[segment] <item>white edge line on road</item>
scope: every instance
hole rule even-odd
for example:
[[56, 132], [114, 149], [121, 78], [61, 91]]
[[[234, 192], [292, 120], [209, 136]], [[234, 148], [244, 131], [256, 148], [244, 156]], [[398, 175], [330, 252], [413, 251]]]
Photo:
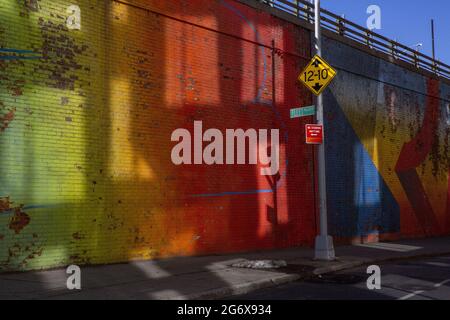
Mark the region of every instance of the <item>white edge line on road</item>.
[[[417, 295], [419, 295], [425, 292], [427, 292], [423, 290], [419, 290], [421, 291], [415, 291], [412, 293], [399, 298], [397, 299], [400, 300], [406, 300], [411, 298]], [[439, 283], [434, 284], [434, 288], [438, 288], [444, 285], [445, 284], [450, 282], [450, 278]]]

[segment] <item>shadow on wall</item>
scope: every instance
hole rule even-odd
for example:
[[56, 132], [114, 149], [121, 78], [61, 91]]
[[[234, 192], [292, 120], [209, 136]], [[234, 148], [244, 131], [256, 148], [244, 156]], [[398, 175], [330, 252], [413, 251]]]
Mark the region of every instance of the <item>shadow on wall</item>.
[[[53, 226], [70, 226], [77, 217], [71, 214], [65, 215], [64, 209], [73, 205], [71, 197], [55, 197], [56, 194], [62, 195], [61, 185], [74, 177], [54, 164], [70, 166], [72, 150], [77, 150], [79, 145], [70, 141], [61, 142], [64, 138], [78, 133], [71, 125], [73, 114], [69, 114], [65, 109], [70, 99], [66, 96], [53, 95], [56, 90], [74, 90], [75, 79], [72, 75], [78, 65], [74, 59], [74, 51], [83, 52], [83, 48], [77, 46], [71, 37], [54, 37], [55, 28], [60, 28], [48, 20], [37, 18], [40, 8], [36, 1], [22, 3], [10, 2], [2, 4], [1, 15], [12, 19], [4, 20], [15, 27], [10, 29], [2, 23], [0, 41], [3, 50], [0, 59], [0, 108], [2, 123], [0, 133], [1, 154], [0, 163], [0, 270], [7, 269], [21, 270], [32, 267], [34, 259], [39, 259], [43, 254], [45, 246], [49, 245], [48, 256], [70, 254], [65, 246], [56, 244], [52, 233], [45, 233], [46, 226], [50, 221]], [[74, 183], [70, 195], [78, 196], [78, 185]], [[78, 95], [73, 92], [69, 94], [71, 98]], [[78, 96], [74, 101], [84, 100]]]
[[[170, 112], [164, 99], [166, 77], [162, 57], [166, 56], [166, 28], [164, 19], [149, 12], [107, 1], [104, 5], [89, 9], [82, 5], [87, 29], [72, 37], [64, 26], [64, 21], [55, 22], [39, 18], [40, 28], [30, 22], [29, 28], [43, 39], [43, 59], [29, 65], [19, 62], [6, 66], [1, 64], [1, 76], [11, 73], [18, 76], [23, 67], [28, 75], [41, 72], [47, 87], [24, 88], [24, 94], [20, 99], [12, 98], [2, 92], [2, 107], [12, 105], [18, 101], [23, 113], [23, 105], [29, 98], [34, 118], [23, 121], [20, 117], [6, 132], [16, 135], [23, 125], [34, 131], [23, 140], [24, 155], [13, 160], [25, 166], [26, 170], [14, 176], [26, 181], [27, 185], [7, 183], [7, 194], [14, 194], [13, 199], [26, 205], [11, 209], [9, 198], [2, 199], [0, 208], [2, 223], [0, 245], [1, 271], [13, 271], [71, 264], [103, 263], [153, 257], [165, 254], [186, 254], [186, 248], [175, 244], [193, 232], [187, 229], [182, 212], [173, 210], [185, 206], [172, 196], [180, 193], [172, 183], [168, 189], [168, 181], [176, 179], [167, 168], [171, 166], [164, 155], [169, 154], [170, 128], [174, 126], [168, 119]], [[48, 288], [44, 274], [30, 274], [31, 288], [36, 291], [49, 290], [58, 280], [65, 281], [64, 277], [54, 279]], [[61, 107], [72, 109], [71, 122], [62, 127], [58, 117], [62, 113], [54, 109], [60, 93], [66, 97]], [[24, 209], [29, 220], [20, 229], [7, 230], [7, 226]], [[138, 34], [132, 40], [129, 36], [139, 28], [150, 30], [149, 43], [141, 42]], [[2, 180], [11, 175], [11, 159], [1, 157]], [[142, 280], [148, 277], [143, 269], [131, 267], [127, 270]], [[12, 146], [12, 139], [2, 134], [2, 150]], [[59, 77], [67, 74], [73, 85], [66, 87]], [[79, 41], [87, 46], [85, 54], [79, 53]], [[17, 294], [2, 285], [2, 294]], [[49, 107], [36, 103], [48, 99]], [[30, 142], [40, 142], [39, 148], [33, 148]], [[48, 117], [48, 112], [55, 112], [56, 118]], [[63, 172], [69, 177], [70, 182], [64, 181]], [[57, 97], [52, 97], [51, 91], [58, 91]], [[37, 192], [40, 198], [30, 198]], [[56, 3], [63, 8], [65, 1]], [[179, 189], [187, 188], [179, 182]], [[16, 145], [16, 154], [22, 152]], [[40, 13], [37, 8], [31, 15]], [[52, 144], [57, 144], [58, 148], [52, 149]], [[221, 285], [221, 279], [214, 280]], [[14, 84], [20, 80], [10, 80]]]
[[[32, 28], [42, 41], [44, 58], [27, 69], [28, 74], [40, 74], [46, 87], [24, 91], [33, 108], [33, 132], [29, 137], [32, 142], [39, 141], [39, 147], [25, 146], [36, 153], [27, 154], [33, 172], [27, 172], [25, 178], [36, 182], [23, 189], [18, 185], [14, 190], [18, 195], [38, 193], [39, 198], [14, 197], [30, 204], [30, 222], [20, 235], [39, 240], [37, 252], [18, 252], [10, 259], [2, 259], [3, 270], [21, 270], [69, 264], [94, 264], [177, 255], [204, 254], [290, 246], [311, 242], [314, 224], [311, 150], [294, 137], [295, 147], [287, 146], [287, 119], [289, 107], [304, 102], [304, 93], [282, 76], [288, 69], [292, 75], [303, 65], [294, 58], [273, 57], [270, 49], [159, 15], [147, 10], [110, 1], [91, 6], [82, 1], [83, 22], [81, 31], [69, 32], [60, 18], [40, 17], [39, 10], [33, 12]], [[259, 167], [242, 166], [212, 167], [205, 166], [175, 167], [171, 161], [171, 132], [177, 128], [192, 128], [193, 120], [202, 120], [205, 127], [223, 130], [230, 128], [280, 128], [284, 163], [279, 175], [267, 178], [259, 174]], [[188, 8], [193, 16], [188, 18], [200, 24], [207, 22], [235, 32], [241, 37], [271, 45], [265, 34], [279, 22], [267, 16], [261, 18], [253, 9], [228, 1], [169, 4], [154, 1], [158, 10], [178, 16]], [[302, 29], [300, 43], [292, 43], [289, 33], [275, 43], [296, 51], [304, 42], [308, 46], [300, 52], [309, 52], [309, 34]], [[24, 248], [29, 245], [9, 231], [0, 241], [3, 252], [13, 252], [15, 243]], [[210, 193], [237, 191], [237, 195], [201, 196]], [[281, 66], [274, 76], [273, 59]], [[60, 0], [58, 7], [62, 12], [67, 3]], [[272, 75], [276, 78], [277, 88], [272, 90]], [[299, 137], [296, 124], [288, 126]], [[272, 91], [280, 92], [275, 105]], [[8, 166], [2, 162], [2, 170], [10, 172]], [[38, 102], [48, 99], [48, 107]], [[272, 190], [265, 195], [257, 190]], [[40, 6], [48, 6], [49, 2], [41, 1]], [[307, 180], [302, 186], [302, 175]], [[265, 30], [256, 36], [259, 28]]]
[[[269, 181], [259, 174], [259, 167], [243, 166], [174, 166], [170, 158], [171, 150], [174, 144], [170, 140], [171, 133], [178, 128], [192, 129], [194, 120], [202, 120], [204, 128], [216, 128], [223, 132], [228, 128], [277, 128], [287, 137], [288, 108], [305, 100], [294, 83], [288, 85], [283, 71], [290, 69], [290, 76], [299, 71], [304, 62], [298, 63], [295, 58], [286, 62], [278, 57], [272, 58], [272, 49], [239, 39], [243, 38], [270, 45], [270, 35], [280, 22], [268, 16], [263, 16], [252, 9], [230, 1], [200, 2], [189, 5], [189, 23], [161, 16], [150, 11], [124, 5], [113, 5], [115, 20], [111, 27], [115, 47], [108, 52], [108, 61], [113, 64], [108, 72], [109, 112], [110, 125], [103, 137], [109, 137], [109, 151], [105, 160], [110, 168], [104, 182], [105, 210], [114, 222], [113, 233], [103, 229], [98, 233], [104, 242], [98, 241], [99, 248], [108, 248], [119, 255], [117, 259], [123, 259], [122, 251], [128, 259], [240, 251], [290, 246], [311, 242], [314, 233], [312, 161], [310, 148], [298, 142], [293, 149], [286, 146], [287, 138], [281, 138], [282, 159], [294, 167], [302, 167], [301, 176], [282, 165], [279, 178]], [[283, 24], [287, 31], [278, 44], [292, 51], [309, 52], [309, 35], [305, 30], [297, 31], [291, 26]], [[176, 5], [153, 3], [156, 9], [177, 16], [181, 13], [171, 11]], [[273, 76], [279, 84], [275, 91], [282, 94], [274, 106], [271, 84]], [[231, 36], [214, 32], [197, 25], [210, 25], [237, 35]], [[129, 41], [135, 29], [152, 31], [139, 35], [139, 40]], [[273, 59], [280, 65], [278, 74], [273, 74]], [[298, 32], [301, 36], [298, 42], [291, 40], [291, 33]], [[294, 215], [289, 208], [297, 208]], [[291, 196], [287, 190], [296, 190]], [[288, 129], [298, 130], [294, 125]]]
[[[364, 131], [367, 136], [357, 136], [334, 95], [329, 90], [325, 97], [328, 109], [325, 120], [327, 141], [326, 145], [327, 159], [327, 180], [329, 223], [331, 229], [330, 233], [338, 238], [346, 238], [361, 237], [361, 239], [386, 233], [400, 232], [400, 209], [394, 197], [379, 172], [370, 155], [361, 141], [376, 141], [375, 133], [376, 127], [376, 112], [369, 112], [365, 110], [355, 111], [359, 108], [351, 108], [351, 112], [360, 112], [359, 117], [371, 117], [362, 122], [367, 126]], [[384, 164], [380, 161], [379, 166]], [[354, 113], [352, 117], [357, 117]], [[375, 143], [374, 148], [378, 147]]]
[[[361, 237], [361, 241], [372, 241], [381, 238], [395, 238], [411, 236], [436, 236], [445, 234], [445, 223], [447, 213], [448, 163], [446, 153], [445, 131], [440, 124], [445, 120], [439, 114], [439, 85], [437, 81], [413, 74], [402, 80], [410, 85], [424, 86], [423, 93], [413, 92], [409, 89], [371, 80], [359, 75], [354, 75], [343, 70], [335, 83], [331, 86], [332, 90], [325, 94], [328, 111], [326, 120], [327, 144], [328, 201], [331, 228], [335, 237], [347, 239]], [[380, 66], [375, 67], [366, 63], [375, 70], [380, 70]], [[396, 67], [390, 64], [382, 69]], [[386, 78], [386, 75], [378, 75], [378, 78]]]
[[[283, 220], [274, 220], [280, 213], [275, 195], [275, 181], [269, 182], [259, 174], [259, 167], [252, 168], [247, 165], [208, 166], [204, 165], [174, 166], [170, 158], [171, 150], [174, 144], [170, 140], [171, 133], [178, 128], [186, 128], [192, 131], [194, 120], [202, 120], [204, 128], [216, 128], [223, 132], [228, 128], [279, 128], [286, 119], [280, 119], [279, 111], [272, 101], [271, 85], [273, 73], [271, 50], [243, 40], [238, 37], [271, 44], [263, 35], [271, 32], [273, 21], [268, 17], [261, 17], [254, 10], [230, 1], [203, 2], [189, 3], [190, 23], [154, 16], [146, 29], [153, 30], [150, 40], [156, 47], [144, 43], [135, 52], [150, 55], [148, 66], [135, 61], [146, 61], [147, 57], [139, 57], [129, 65], [131, 83], [129, 129], [130, 145], [134, 166], [130, 171], [134, 173], [151, 172], [148, 180], [136, 178], [129, 181], [122, 181], [116, 188], [113, 202], [130, 190], [136, 190], [133, 194], [136, 211], [146, 210], [150, 220], [138, 220], [139, 228], [135, 232], [141, 240], [141, 250], [153, 249], [153, 256], [184, 255], [239, 251], [288, 246], [309, 241], [308, 236], [300, 234], [310, 226], [297, 227], [303, 222], [289, 218], [289, 206], [284, 205], [281, 212], [285, 216]], [[220, 30], [234, 33], [237, 37], [217, 33], [198, 26], [203, 24], [216, 26]], [[312, 194], [302, 215], [311, 214]], [[282, 90], [296, 92], [290, 95], [296, 97], [299, 91], [291, 86]], [[161, 11], [168, 12], [172, 6], [161, 5]], [[134, 22], [124, 23], [132, 29]], [[298, 234], [292, 234], [294, 223]], [[281, 139], [282, 148], [287, 143]], [[123, 27], [119, 31], [128, 34]], [[282, 107], [288, 104], [280, 100]], [[260, 192], [269, 189], [273, 192]], [[170, 12], [176, 16], [179, 12]], [[160, 39], [155, 40], [155, 33]]]
[[[304, 145], [304, 124], [312, 119], [289, 119], [289, 108], [311, 104], [310, 95], [293, 81], [306, 62], [310, 51], [309, 32], [232, 1], [159, 1], [129, 0], [132, 5], [111, 1], [98, 1], [94, 7], [87, 0], [80, 3], [84, 18], [81, 31], [67, 31], [64, 18], [43, 16], [38, 6], [48, 8], [50, 1], [41, 1], [33, 11], [15, 2], [11, 12], [27, 10], [17, 24], [32, 37], [29, 47], [23, 43], [5, 43], [42, 52], [44, 58], [36, 62], [1, 64], [1, 73], [14, 75], [2, 89], [2, 118], [8, 122], [8, 127], [0, 133], [2, 151], [14, 156], [0, 158], [2, 227], [0, 237], [2, 268], [19, 270], [75, 263], [81, 264], [106, 263], [138, 259], [263, 249], [312, 243], [315, 234], [313, 156], [312, 147]], [[391, 169], [382, 161], [375, 163], [371, 154], [379, 152], [381, 142], [374, 139], [378, 114], [341, 101], [342, 97], [329, 92], [326, 97], [331, 108], [327, 115], [328, 188], [331, 226], [335, 235], [345, 237], [398, 233], [400, 229], [400, 208], [380, 173]], [[205, 128], [217, 128], [223, 132], [228, 128], [279, 128], [281, 141], [281, 167], [279, 174], [268, 178], [259, 174], [260, 166], [175, 166], [170, 159], [172, 146], [171, 133], [178, 128], [192, 129], [194, 120], [202, 120]], [[349, 105], [357, 121], [364, 124], [365, 130], [356, 133], [343, 109]], [[65, 12], [68, 1], [52, 2], [60, 12]], [[17, 235], [7, 226], [24, 226]], [[24, 74], [39, 76], [38, 80], [20, 78]], [[272, 42], [283, 50], [273, 54]], [[233, 33], [233, 36], [215, 32], [211, 28]], [[173, 19], [156, 13], [152, 9], [177, 18]], [[372, 142], [373, 151], [364, 147]], [[7, 115], [14, 110], [14, 119]], [[371, 110], [379, 106], [369, 104]]]
[[[29, 222], [18, 235], [6, 229], [16, 209], [3, 210], [10, 202], [2, 201], [1, 261], [3, 270], [20, 270], [74, 264], [93, 264], [162, 257], [264, 249], [311, 243], [315, 232], [312, 148], [303, 144], [303, 120], [289, 121], [289, 107], [310, 103], [310, 95], [290, 80], [304, 65], [310, 50], [308, 32], [232, 1], [161, 2], [135, 1], [130, 5], [113, 1], [99, 2], [94, 6], [88, 1], [79, 1], [83, 19], [81, 30], [68, 31], [64, 17], [43, 15], [49, 7], [64, 13], [69, 3], [63, 0], [56, 2], [42, 1], [30, 13], [29, 26], [25, 27], [23, 16], [17, 24], [28, 30], [33, 44], [16, 43], [43, 53], [43, 59], [7, 71], [18, 76], [22, 67], [27, 75], [22, 97], [6, 99], [8, 108], [16, 106], [21, 115], [1, 134], [3, 150], [14, 148], [15, 158], [1, 158], [2, 177], [6, 180], [4, 193], [29, 216]], [[194, 120], [202, 120], [205, 128], [217, 128], [223, 132], [228, 128], [280, 129], [282, 161], [278, 175], [267, 177], [259, 175], [260, 166], [175, 166], [169, 158], [173, 144], [170, 140], [172, 131], [178, 128], [192, 129]], [[270, 46], [274, 38], [276, 46], [299, 55], [274, 55]], [[207, 25], [229, 32], [232, 36], [215, 32], [198, 25]], [[11, 175], [18, 162], [29, 170]], [[172, 19], [146, 9], [150, 8], [178, 17]], [[23, 4], [16, 3], [8, 14], [23, 10]], [[24, 153], [13, 144], [19, 140]]]

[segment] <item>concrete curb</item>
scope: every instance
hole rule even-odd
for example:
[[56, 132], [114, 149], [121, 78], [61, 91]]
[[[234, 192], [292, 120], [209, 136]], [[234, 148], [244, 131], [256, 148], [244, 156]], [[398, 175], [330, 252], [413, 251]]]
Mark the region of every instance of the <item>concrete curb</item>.
[[325, 274], [344, 270], [359, 267], [363, 265], [372, 263], [376, 262], [380, 262], [381, 261], [370, 260], [366, 260], [364, 261], [358, 261], [346, 263], [344, 263], [340, 265], [324, 267], [317, 268], [313, 270], [312, 275], [321, 275]]
[[398, 257], [394, 257], [373, 259], [366, 259], [349, 262], [343, 262], [342, 264], [316, 268], [311, 272], [306, 272], [303, 274], [284, 274], [277, 276], [252, 282], [244, 283], [228, 287], [224, 287], [198, 293], [170, 298], [172, 300], [213, 300], [226, 298], [238, 295], [246, 294], [256, 290], [274, 287], [310, 277], [359, 267], [365, 265], [377, 263], [384, 263], [392, 261], [398, 261], [431, 257], [446, 255], [450, 255], [450, 251], [446, 251], [444, 252], [439, 252]]
[[244, 283], [228, 287], [224, 287], [207, 291], [201, 293], [197, 293], [188, 295], [171, 298], [171, 300], [212, 300], [219, 299], [236, 295], [240, 295], [249, 293], [256, 290], [268, 288], [296, 281], [302, 278], [302, 276], [298, 274], [285, 274], [277, 276], [246, 283]]

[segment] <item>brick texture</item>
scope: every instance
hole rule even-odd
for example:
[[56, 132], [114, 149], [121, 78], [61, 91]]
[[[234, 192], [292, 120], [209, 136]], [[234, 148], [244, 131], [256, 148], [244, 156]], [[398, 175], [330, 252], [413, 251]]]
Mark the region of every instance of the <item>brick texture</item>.
[[[311, 31], [232, 0], [1, 0], [0, 5], [0, 271], [40, 269], [75, 264], [97, 264], [175, 256], [198, 255], [268, 249], [312, 244], [316, 233], [315, 165], [314, 148], [304, 144], [304, 125], [313, 121], [312, 117], [289, 119], [289, 109], [313, 104], [312, 95], [295, 79], [311, 57]], [[328, 203], [330, 230], [339, 241], [365, 241], [445, 234], [450, 232], [449, 161], [449, 131], [446, 105], [450, 98], [450, 86], [325, 37], [324, 56], [339, 72], [325, 93]], [[193, 132], [194, 121], [202, 121], [204, 129], [278, 129], [280, 133], [280, 168], [277, 174], [265, 177], [260, 174], [261, 165], [174, 165], [171, 159], [171, 133], [181, 127]], [[67, 22], [74, 14], [74, 5], [80, 8], [80, 29], [69, 29]]]
[[[289, 120], [289, 108], [311, 104], [311, 95], [294, 80], [310, 56], [310, 36], [308, 31], [233, 1], [119, 1], [55, 0], [18, 1], [6, 0], [0, 4], [0, 47], [16, 50], [0, 59], [1, 174], [0, 201], [0, 270], [22, 270], [52, 267], [74, 263], [105, 263], [158, 257], [230, 252], [311, 244], [315, 231], [313, 149], [303, 143], [303, 124], [312, 119]], [[280, 172], [274, 176], [260, 176], [260, 165], [174, 165], [171, 160], [171, 133], [178, 128], [192, 129], [195, 120], [202, 120], [204, 128], [231, 129], [280, 129]], [[82, 29], [73, 31], [67, 27], [69, 5], [79, 5]]]

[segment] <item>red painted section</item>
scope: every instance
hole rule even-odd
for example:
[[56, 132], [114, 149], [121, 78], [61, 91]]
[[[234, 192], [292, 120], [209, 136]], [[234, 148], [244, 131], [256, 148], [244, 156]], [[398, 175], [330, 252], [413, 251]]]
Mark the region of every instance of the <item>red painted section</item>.
[[439, 119], [439, 99], [435, 98], [439, 96], [439, 81], [432, 79], [428, 79], [427, 88], [427, 97], [425, 114], [422, 126], [418, 134], [409, 142], [404, 145], [400, 154], [396, 167], [396, 171], [405, 171], [419, 166], [424, 161], [431, 151], [434, 140], [434, 132], [438, 131]]
[[[199, 237], [193, 244], [195, 254], [201, 254], [287, 247], [298, 245], [312, 244], [315, 234], [315, 214], [314, 179], [312, 149], [304, 144], [304, 123], [312, 118], [290, 120], [290, 109], [295, 106], [311, 105], [311, 95], [295, 80], [310, 58], [310, 37], [309, 32], [268, 14], [233, 1], [207, 1], [202, 12], [189, 20], [220, 32], [195, 30], [195, 38], [179, 44], [183, 49], [183, 55], [171, 59], [182, 65], [180, 78], [195, 80], [196, 90], [187, 91], [184, 101], [179, 105], [170, 106], [175, 110], [177, 121], [169, 129], [186, 128], [193, 134], [193, 121], [203, 121], [203, 131], [213, 127], [225, 133], [226, 129], [278, 129], [280, 133], [280, 171], [272, 176], [264, 176], [260, 174], [261, 165], [194, 165], [173, 167], [172, 176], [176, 177], [177, 199], [174, 203], [182, 203], [182, 227], [179, 220], [167, 221], [170, 230], [190, 230]], [[217, 78], [212, 82], [207, 75], [212, 72], [217, 73]], [[208, 25], [208, 17], [212, 12], [216, 20]], [[178, 80], [169, 74], [168, 85]], [[209, 50], [202, 43], [208, 39]], [[193, 5], [197, 10], [203, 6]], [[196, 95], [197, 89], [202, 93]]]
[[425, 160], [430, 153], [436, 136], [434, 133], [438, 130], [439, 120], [439, 99], [435, 98], [439, 96], [439, 81], [433, 79], [429, 79], [427, 85], [427, 97], [425, 115], [422, 126], [418, 134], [409, 142], [404, 145], [397, 162], [395, 170], [415, 213], [417, 219], [425, 235], [436, 235], [441, 233], [441, 229], [428, 197], [416, 170]]

